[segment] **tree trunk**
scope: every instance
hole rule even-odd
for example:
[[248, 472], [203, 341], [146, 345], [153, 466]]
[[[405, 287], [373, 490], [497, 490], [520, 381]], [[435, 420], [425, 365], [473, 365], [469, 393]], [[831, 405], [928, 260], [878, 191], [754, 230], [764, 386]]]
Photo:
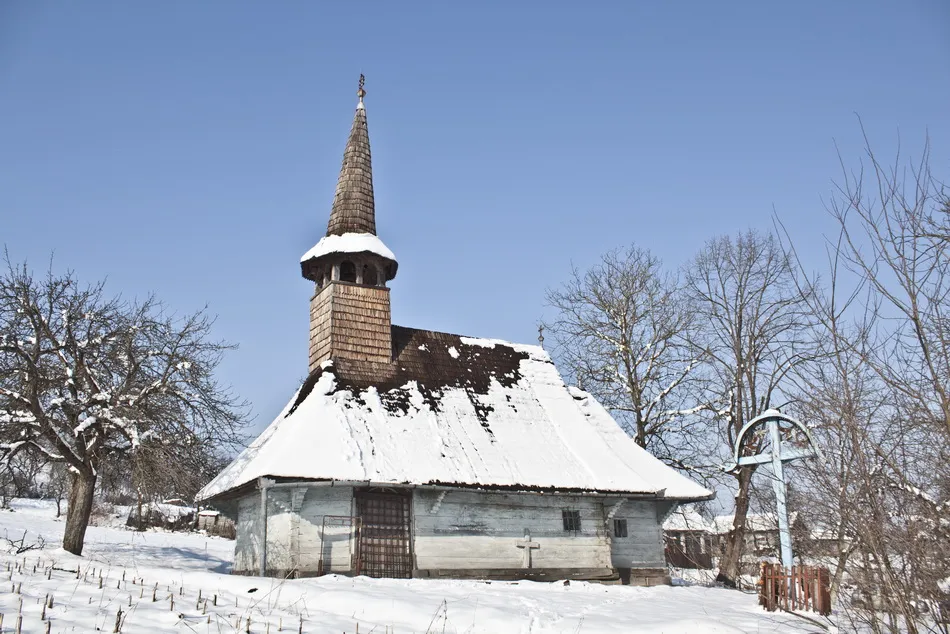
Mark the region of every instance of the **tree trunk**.
[[747, 467], [742, 467], [738, 475], [739, 488], [736, 498], [736, 505], [733, 526], [727, 535], [726, 547], [720, 564], [717, 581], [729, 587], [737, 587], [740, 575], [740, 562], [745, 543], [746, 521], [749, 508], [750, 488], [752, 476], [752, 471]]
[[87, 528], [92, 509], [96, 479], [95, 473], [77, 473], [72, 475], [67, 510], [63, 542], [63, 548], [67, 551], [78, 556], [82, 554], [85, 533]]

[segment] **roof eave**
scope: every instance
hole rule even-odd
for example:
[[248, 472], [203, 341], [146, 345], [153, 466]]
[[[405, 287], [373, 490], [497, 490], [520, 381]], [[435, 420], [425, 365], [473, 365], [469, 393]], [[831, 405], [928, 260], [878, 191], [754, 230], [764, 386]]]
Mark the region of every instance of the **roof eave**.
[[196, 497], [196, 501], [207, 503], [214, 501], [235, 499], [251, 491], [259, 490], [263, 481], [267, 488], [284, 488], [304, 486], [404, 488], [408, 489], [423, 488], [438, 490], [467, 490], [493, 492], [533, 493], [543, 495], [573, 495], [597, 497], [619, 497], [671, 501], [682, 503], [704, 501], [714, 499], [715, 493], [709, 492], [704, 496], [675, 496], [667, 495], [665, 490], [651, 491], [638, 491], [549, 486], [514, 484], [510, 485], [492, 484], [455, 483], [435, 481], [419, 483], [364, 480], [348, 480], [265, 476], [204, 498]]

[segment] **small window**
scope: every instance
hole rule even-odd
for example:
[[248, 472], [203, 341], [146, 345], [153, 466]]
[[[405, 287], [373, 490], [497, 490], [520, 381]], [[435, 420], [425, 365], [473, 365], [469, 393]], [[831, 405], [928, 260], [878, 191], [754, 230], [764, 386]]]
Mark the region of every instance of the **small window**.
[[627, 519], [614, 519], [613, 524], [614, 533], [614, 537], [621, 538], [625, 538], [628, 536]]
[[356, 282], [356, 268], [353, 262], [349, 261], [343, 261], [340, 265], [340, 280], [346, 282]]
[[568, 531], [576, 532], [581, 530], [580, 513], [576, 510], [562, 510], [562, 517], [564, 530]]

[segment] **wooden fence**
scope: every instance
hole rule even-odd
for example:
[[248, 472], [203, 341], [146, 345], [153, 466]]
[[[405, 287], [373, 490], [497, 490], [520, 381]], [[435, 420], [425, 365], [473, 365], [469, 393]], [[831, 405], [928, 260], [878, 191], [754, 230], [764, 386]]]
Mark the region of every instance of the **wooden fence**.
[[787, 611], [800, 610], [811, 610], [827, 617], [831, 612], [830, 575], [826, 568], [807, 566], [793, 566], [790, 572], [779, 564], [766, 563], [763, 561], [759, 586], [759, 603], [768, 611], [782, 609]]

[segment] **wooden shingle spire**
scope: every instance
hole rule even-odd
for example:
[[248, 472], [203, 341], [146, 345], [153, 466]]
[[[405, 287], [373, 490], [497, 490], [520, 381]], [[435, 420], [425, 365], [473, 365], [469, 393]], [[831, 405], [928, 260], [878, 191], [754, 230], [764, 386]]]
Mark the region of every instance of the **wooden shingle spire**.
[[388, 365], [392, 363], [392, 334], [390, 296], [386, 283], [395, 277], [398, 264], [394, 255], [376, 235], [375, 213], [370, 150], [364, 104], [364, 77], [360, 75], [359, 101], [345, 151], [326, 234], [317, 244], [303, 255], [300, 262], [302, 276], [314, 282], [314, 292], [310, 304], [310, 331], [309, 368], [312, 373], [319, 370], [324, 361], [344, 359]]
[[376, 234], [374, 195], [372, 177], [371, 156], [365, 109], [363, 105], [363, 98], [366, 93], [363, 87], [365, 79], [361, 73], [358, 94], [359, 100], [345, 150], [328, 225], [327, 235], [341, 235], [347, 233], [361, 233]]

